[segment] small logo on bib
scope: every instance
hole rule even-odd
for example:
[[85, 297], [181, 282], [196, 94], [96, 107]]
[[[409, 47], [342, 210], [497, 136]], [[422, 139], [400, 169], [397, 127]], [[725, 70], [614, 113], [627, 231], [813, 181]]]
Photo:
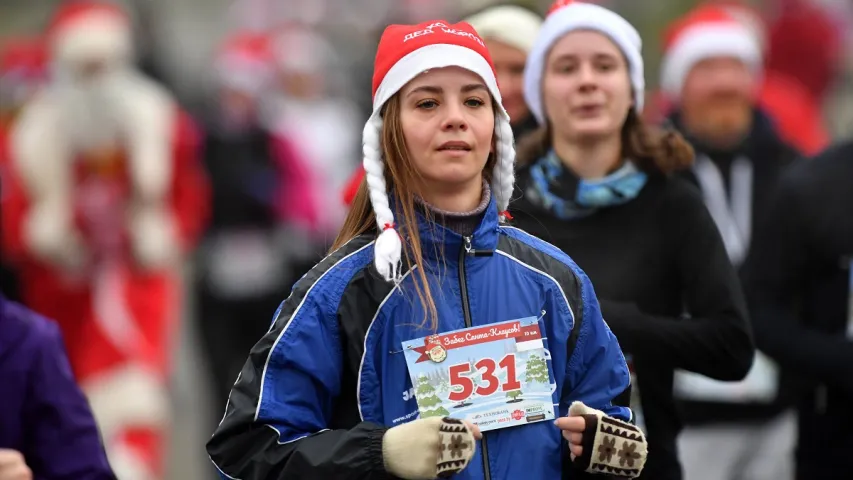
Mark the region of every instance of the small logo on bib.
[[428, 338], [427, 343], [427, 354], [430, 360], [436, 363], [443, 362], [447, 357], [447, 351], [442, 345], [438, 336], [433, 336]]

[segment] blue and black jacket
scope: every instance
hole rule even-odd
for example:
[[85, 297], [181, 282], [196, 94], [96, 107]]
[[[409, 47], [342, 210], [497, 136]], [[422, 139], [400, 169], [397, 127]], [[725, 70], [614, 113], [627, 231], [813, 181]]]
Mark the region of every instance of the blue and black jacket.
[[[223, 478], [245, 480], [266, 479], [393, 479], [385, 470], [382, 455], [382, 439], [386, 429], [419, 418], [401, 342], [435, 333], [431, 325], [421, 325], [425, 310], [417, 299], [411, 268], [398, 286], [381, 279], [373, 266], [373, 235], [360, 235], [324, 259], [296, 284], [289, 298], [279, 307], [269, 332], [255, 345], [230, 395], [225, 415], [206, 448]], [[613, 399], [629, 390], [630, 374], [617, 340], [602, 318], [592, 284], [579, 267], [561, 250], [518, 229], [499, 225], [497, 209], [493, 201], [472, 236], [466, 237], [419, 217], [425, 267], [438, 313], [438, 333], [535, 316], [550, 354], [549, 372], [556, 385], [552, 398], [556, 414], [566, 416], [571, 401], [578, 400], [613, 417], [631, 421], [630, 409], [613, 404]], [[568, 447], [553, 422], [541, 422], [486, 432], [469, 467], [454, 478], [553, 480], [569, 476]]]

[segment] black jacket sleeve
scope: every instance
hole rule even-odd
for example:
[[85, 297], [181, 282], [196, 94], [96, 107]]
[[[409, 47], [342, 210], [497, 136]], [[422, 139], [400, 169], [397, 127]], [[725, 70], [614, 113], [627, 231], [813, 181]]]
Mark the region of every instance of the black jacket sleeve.
[[715, 379], [730, 381], [739, 380], [746, 376], [752, 364], [754, 349], [744, 296], [735, 269], [731, 264], [719, 233], [697, 190], [683, 184], [677, 196], [670, 196], [665, 227], [669, 230], [676, 268], [682, 285], [682, 293], [689, 318], [675, 318], [645, 314], [636, 304], [600, 299], [603, 315], [625, 350], [647, 358], [657, 358], [678, 368], [695, 372]]
[[809, 236], [813, 230], [808, 212], [809, 205], [813, 205], [800, 189], [796, 171], [791, 170], [782, 179], [766, 221], [756, 233], [752, 251], [745, 267], [745, 278], [758, 347], [785, 368], [843, 389], [853, 395], [853, 342], [841, 336], [825, 333], [805, 327], [800, 321], [798, 303], [802, 300], [803, 288], [813, 264]]
[[[328, 288], [311, 286], [322, 277], [324, 269], [348, 252], [349, 244], [323, 261], [298, 282], [291, 295], [281, 306], [270, 329], [253, 348], [230, 394], [224, 417], [206, 446], [210, 458], [223, 477], [245, 480], [355, 479], [380, 480], [391, 478], [385, 471], [381, 445], [387, 427], [365, 422], [355, 423], [348, 429], [329, 429], [342, 391], [343, 356], [335, 311], [337, 307]], [[322, 285], [337, 285], [333, 280]]]

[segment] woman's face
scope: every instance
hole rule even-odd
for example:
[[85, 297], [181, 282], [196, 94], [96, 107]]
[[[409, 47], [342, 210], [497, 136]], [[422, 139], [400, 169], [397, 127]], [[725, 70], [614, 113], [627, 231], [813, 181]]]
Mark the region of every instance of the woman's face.
[[458, 67], [446, 67], [425, 72], [408, 83], [400, 92], [400, 122], [412, 163], [424, 181], [426, 189], [433, 191], [446, 191], [470, 186], [480, 188], [482, 173], [491, 150], [495, 119], [491, 96], [483, 80], [476, 74]]
[[595, 31], [579, 30], [567, 34], [555, 43], [548, 56], [543, 77], [542, 95], [547, 117], [555, 134], [572, 141], [607, 138], [619, 134], [633, 102], [627, 62], [619, 49], [608, 37]]

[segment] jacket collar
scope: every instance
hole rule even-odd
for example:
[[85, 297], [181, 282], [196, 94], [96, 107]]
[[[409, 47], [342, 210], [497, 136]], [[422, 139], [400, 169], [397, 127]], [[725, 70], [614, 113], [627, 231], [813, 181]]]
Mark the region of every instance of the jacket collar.
[[[450, 266], [458, 263], [460, 255], [470, 240], [471, 257], [476, 252], [477, 256], [487, 256], [493, 254], [497, 247], [499, 228], [498, 212], [494, 198], [491, 198], [488, 205], [483, 213], [479, 223], [472, 235], [465, 237], [446, 227], [436, 220], [431, 221], [420, 209], [415, 208], [423, 258], [430, 263], [444, 263]], [[399, 209], [395, 207], [395, 211], [399, 218], [401, 213]], [[393, 198], [391, 203], [397, 203]]]

